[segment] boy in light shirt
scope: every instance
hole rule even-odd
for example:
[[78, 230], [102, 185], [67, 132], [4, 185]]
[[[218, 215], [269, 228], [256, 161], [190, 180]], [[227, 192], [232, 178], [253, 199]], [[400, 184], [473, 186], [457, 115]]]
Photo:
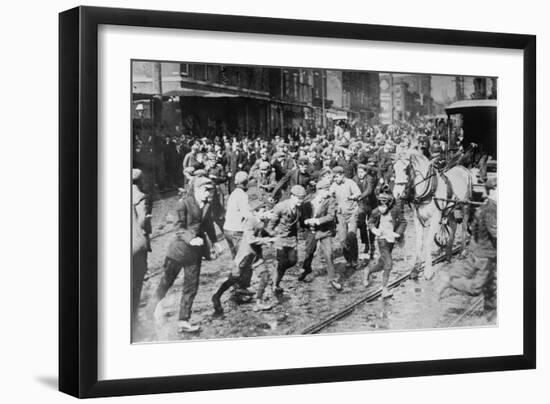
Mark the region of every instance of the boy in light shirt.
[[[212, 297], [212, 301], [214, 308], [214, 316], [220, 316], [224, 313], [221, 301], [221, 298], [225, 291], [234, 286], [238, 287], [234, 292], [240, 301], [246, 301], [246, 296], [251, 297], [254, 293], [248, 290], [250, 283], [255, 260], [261, 252], [261, 246], [271, 243], [275, 241], [264, 233], [264, 222], [270, 217], [269, 213], [265, 211], [264, 205], [257, 201], [250, 206], [253, 213], [245, 219], [242, 225], [243, 233], [239, 242], [236, 254], [233, 260], [233, 267], [226, 278]], [[260, 287], [258, 291], [258, 302], [257, 307], [263, 310], [266, 310], [272, 307], [263, 303], [263, 297], [265, 286], [262, 282], [265, 272], [269, 271], [262, 271], [261, 276]]]
[[373, 211], [368, 223], [369, 228], [377, 237], [380, 255], [379, 260], [373, 268], [366, 267], [364, 274], [364, 284], [366, 288], [369, 284], [369, 278], [371, 273], [383, 270], [382, 289], [382, 298], [392, 297], [392, 293], [388, 289], [389, 276], [393, 266], [392, 257], [392, 251], [396, 241], [402, 241], [406, 227], [406, 221], [404, 217], [402, 204], [396, 202], [388, 187], [385, 185], [378, 197], [378, 206]]

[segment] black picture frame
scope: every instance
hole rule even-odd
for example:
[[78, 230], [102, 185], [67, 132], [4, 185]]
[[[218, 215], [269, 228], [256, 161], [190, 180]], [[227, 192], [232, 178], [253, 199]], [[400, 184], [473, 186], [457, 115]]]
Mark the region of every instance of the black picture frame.
[[[536, 37], [532, 35], [480, 32], [298, 20], [143, 10], [79, 7], [60, 13], [59, 20], [59, 233], [59, 390], [80, 398], [189, 391], [314, 383], [525, 369], [533, 369], [536, 365], [536, 125]], [[523, 111], [524, 182], [523, 193], [523, 253], [523, 351], [522, 355], [475, 358], [291, 369], [98, 381], [98, 175], [98, 28], [99, 24], [253, 33], [414, 43], [518, 49], [523, 51], [524, 68]]]

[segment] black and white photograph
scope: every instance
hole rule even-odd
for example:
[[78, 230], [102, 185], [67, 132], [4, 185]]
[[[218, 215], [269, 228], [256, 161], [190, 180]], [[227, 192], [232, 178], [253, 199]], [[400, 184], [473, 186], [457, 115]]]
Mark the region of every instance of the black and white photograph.
[[131, 318], [133, 343], [345, 333], [359, 333], [497, 326], [497, 102], [498, 77], [486, 77], [275, 66], [228, 65], [179, 61], [131, 60], [132, 218]]

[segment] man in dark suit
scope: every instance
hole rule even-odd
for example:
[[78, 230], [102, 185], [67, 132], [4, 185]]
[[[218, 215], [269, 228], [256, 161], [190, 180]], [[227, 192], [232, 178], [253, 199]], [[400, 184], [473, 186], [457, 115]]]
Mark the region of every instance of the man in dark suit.
[[273, 209], [273, 213], [269, 221], [266, 231], [271, 237], [275, 237], [275, 243], [277, 266], [277, 272], [275, 282], [275, 294], [280, 296], [283, 292], [280, 283], [287, 269], [295, 265], [297, 261], [298, 231], [299, 219], [299, 209], [306, 195], [305, 189], [299, 185], [294, 185], [291, 189], [289, 198], [275, 205]]
[[328, 279], [330, 286], [339, 291], [343, 288], [337, 281], [333, 260], [332, 239], [335, 234], [335, 225], [336, 203], [329, 190], [331, 183], [328, 179], [323, 179], [316, 183], [316, 192], [313, 198], [302, 206], [302, 218], [304, 227], [309, 227], [311, 232], [307, 235], [305, 253], [306, 257], [303, 264], [303, 272], [298, 279], [301, 281], [305, 280], [308, 274], [312, 272], [311, 264], [318, 244], [321, 246], [321, 250], [323, 254], [328, 274]]
[[307, 158], [303, 157], [298, 160], [298, 167], [288, 172], [277, 184], [272, 192], [272, 198], [277, 201], [286, 199], [290, 196], [292, 187], [296, 185], [300, 185], [306, 190], [310, 190], [313, 179], [312, 171]]
[[367, 228], [367, 220], [376, 204], [375, 190], [377, 183], [376, 170], [372, 159], [369, 165], [363, 164], [358, 164], [357, 170], [357, 174], [353, 179], [357, 184], [361, 193], [358, 205], [358, 228], [360, 233], [361, 241], [364, 245], [364, 253], [367, 254], [372, 258], [375, 248], [375, 235]]
[[197, 325], [193, 325], [189, 322], [193, 302], [199, 287], [199, 280], [202, 258], [211, 259], [216, 258], [216, 250], [221, 252], [221, 248], [211, 249], [216, 239], [213, 214], [211, 208], [211, 201], [214, 188], [212, 181], [204, 177], [197, 177], [193, 183], [193, 194], [179, 201], [177, 208], [178, 220], [177, 225], [178, 229], [174, 239], [169, 246], [164, 265], [164, 271], [156, 291], [153, 295], [150, 308], [153, 315], [157, 305], [162, 300], [182, 269], [184, 269], [184, 280], [183, 284], [178, 325], [178, 332], [196, 332], [201, 328]]
[[246, 161], [247, 157], [240, 144], [233, 143], [232, 150], [227, 152], [227, 174], [229, 181], [228, 186], [230, 194], [235, 188], [235, 183], [234, 178], [236, 173], [243, 170], [246, 165]]

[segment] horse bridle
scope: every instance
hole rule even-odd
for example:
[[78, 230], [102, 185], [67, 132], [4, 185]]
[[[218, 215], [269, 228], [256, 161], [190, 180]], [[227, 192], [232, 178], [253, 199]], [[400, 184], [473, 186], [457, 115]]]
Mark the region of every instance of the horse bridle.
[[[424, 176], [422, 172], [414, 167], [412, 160], [409, 160], [409, 163], [407, 164], [406, 169], [409, 173], [408, 174], [408, 181], [402, 181], [393, 183], [396, 185], [404, 185], [406, 190], [415, 189], [419, 185], [427, 181], [431, 181], [438, 174], [434, 167], [431, 164], [427, 174]], [[427, 186], [423, 194], [419, 196], [415, 196], [412, 201], [415, 205], [419, 205], [431, 196], [437, 185], [437, 181], [433, 181], [432, 184]], [[420, 176], [421, 180], [415, 183], [411, 184], [416, 176]]]

